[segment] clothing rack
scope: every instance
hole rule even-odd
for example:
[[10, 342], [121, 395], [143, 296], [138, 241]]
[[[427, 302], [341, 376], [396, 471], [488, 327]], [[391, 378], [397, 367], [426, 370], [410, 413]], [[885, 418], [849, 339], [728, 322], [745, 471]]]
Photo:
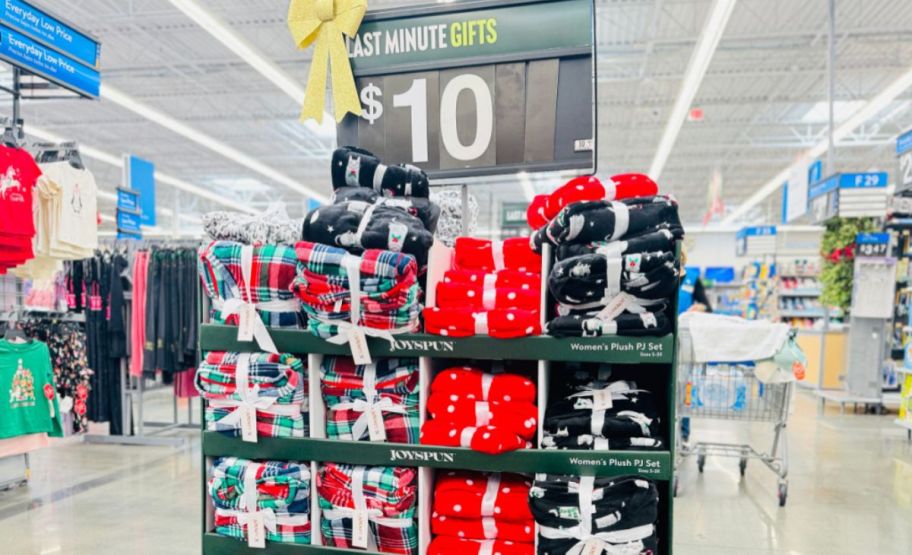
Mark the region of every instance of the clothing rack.
[[[187, 399], [187, 422], [180, 421], [176, 395], [172, 397], [172, 421], [146, 421], [146, 394], [171, 388], [166, 385], [148, 387], [149, 378], [142, 376], [131, 376], [128, 367], [129, 358], [125, 358], [120, 361], [122, 417], [122, 435], [106, 435], [92, 434], [85, 437], [86, 442], [100, 444], [184, 447], [189, 439], [185, 437], [162, 437], [161, 434], [173, 430], [199, 430], [199, 424], [194, 422], [193, 415], [194, 411], [192, 398]], [[126, 253], [131, 254], [137, 250], [150, 247], [177, 247], [198, 245], [200, 241], [190, 240], [163, 241], [149, 240], [115, 240], [102, 241], [115, 250], [122, 242]], [[133, 294], [129, 292], [124, 295], [125, 321], [127, 325], [127, 336], [132, 332], [132, 318]], [[155, 429], [147, 433], [146, 427]], [[136, 407], [136, 416], [134, 420], [133, 411]], [[197, 289], [197, 296], [202, 293]], [[132, 436], [127, 432], [132, 430]]]

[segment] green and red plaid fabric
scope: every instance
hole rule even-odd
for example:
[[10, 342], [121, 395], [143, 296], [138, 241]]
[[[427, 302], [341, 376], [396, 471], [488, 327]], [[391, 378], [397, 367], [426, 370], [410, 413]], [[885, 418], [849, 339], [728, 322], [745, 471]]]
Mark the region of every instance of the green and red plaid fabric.
[[359, 472], [363, 485], [362, 489], [367, 509], [377, 511], [381, 516], [377, 519], [405, 519], [401, 526], [390, 526], [370, 520], [370, 532], [379, 552], [407, 555], [417, 555], [418, 547], [417, 524], [415, 520], [417, 484], [417, 473], [415, 469], [396, 467], [376, 467], [354, 466], [329, 463], [322, 465], [317, 479], [318, 500], [323, 514], [321, 520], [321, 530], [324, 544], [335, 547], [352, 548], [353, 519], [349, 517], [327, 518], [327, 511], [355, 509], [352, 492], [352, 475]]
[[[386, 441], [394, 443], [418, 443], [420, 422], [418, 386], [419, 376], [417, 359], [381, 359], [369, 367], [355, 365], [351, 357], [325, 357], [321, 370], [321, 390], [327, 408], [326, 429], [328, 438], [361, 441], [367, 441], [371, 439], [368, 430], [359, 430], [359, 436], [354, 438], [355, 424], [366, 413], [350, 408], [333, 408], [342, 405], [346, 405], [358, 401], [378, 403], [384, 399], [405, 409], [406, 413], [382, 411]], [[366, 373], [373, 375], [371, 380], [365, 380]]]
[[292, 513], [309, 513], [310, 505], [311, 471], [308, 463], [269, 461], [262, 462], [233, 457], [223, 457], [214, 460], [209, 479], [208, 491], [215, 507], [232, 510], [251, 510], [244, 504], [245, 492], [245, 478], [248, 472], [254, 472], [257, 494], [257, 510], [270, 509], [277, 512]]
[[[199, 249], [199, 272], [206, 292], [216, 306], [228, 299], [240, 299], [246, 302], [259, 303], [294, 300], [291, 289], [296, 273], [297, 259], [291, 246], [265, 245], [253, 247], [253, 261], [251, 270], [250, 299], [247, 298], [241, 263], [241, 250], [245, 245], [236, 242], [216, 241]], [[257, 310], [266, 326], [281, 328], [303, 328], [303, 318], [300, 311], [277, 311]], [[235, 315], [223, 317], [214, 305], [211, 317], [215, 322], [237, 325], [239, 318]]]
[[[387, 330], [407, 328], [411, 331], [417, 328], [421, 308], [419, 302], [421, 290], [418, 284], [418, 270], [414, 257], [390, 251], [367, 250], [360, 256], [361, 320], [355, 324], [366, 327]], [[343, 262], [343, 258], [355, 256], [342, 249], [309, 242], [300, 242], [294, 247], [298, 261], [297, 277], [294, 281], [293, 290], [309, 319], [309, 330], [321, 337], [337, 336], [338, 330], [333, 321], [351, 322], [351, 292], [348, 274]]]
[[215, 533], [243, 540], [247, 539], [246, 522], [241, 521], [251, 508], [246, 506], [245, 497], [248, 473], [253, 472], [256, 488], [256, 509], [273, 511], [276, 518], [275, 530], [266, 529], [266, 539], [272, 542], [306, 544], [311, 543], [310, 502], [311, 476], [308, 463], [284, 462], [258, 462], [226, 456], [214, 461], [208, 486], [209, 495], [215, 508]]
[[[271, 437], [305, 437], [309, 421], [307, 407], [307, 380], [304, 361], [290, 354], [251, 353], [249, 358], [248, 387], [257, 387], [257, 397], [275, 399], [274, 407], [300, 407], [300, 411], [291, 411], [295, 414], [275, 414], [269, 410], [256, 410], [258, 436]], [[224, 419], [238, 409], [234, 406], [211, 406], [209, 402], [238, 403], [244, 400], [236, 382], [237, 366], [241, 353], [215, 351], [206, 353], [196, 375], [196, 388], [207, 402], [205, 411], [206, 429], [234, 436], [241, 435], [240, 421], [225, 424]]]
[[[301, 514], [289, 515], [276, 513], [277, 522], [275, 533], [267, 527], [265, 536], [268, 541], [280, 543], [311, 544], [311, 523], [309, 514]], [[214, 515], [215, 532], [220, 535], [247, 541], [246, 523], [239, 522], [239, 512], [216, 508]]]

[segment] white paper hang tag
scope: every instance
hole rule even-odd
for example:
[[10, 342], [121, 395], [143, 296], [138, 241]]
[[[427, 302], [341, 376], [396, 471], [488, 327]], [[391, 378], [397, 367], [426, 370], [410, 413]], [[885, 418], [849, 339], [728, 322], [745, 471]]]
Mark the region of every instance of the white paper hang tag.
[[579, 555], [601, 555], [604, 551], [604, 542], [597, 538], [591, 538], [586, 541]]
[[612, 392], [608, 389], [593, 391], [593, 411], [611, 410], [613, 406]]
[[381, 407], [375, 406], [371, 406], [366, 413], [367, 417], [368, 430], [371, 443], [372, 442], [383, 442], [387, 439]]
[[368, 547], [369, 539], [369, 523], [368, 512], [361, 510], [355, 510], [353, 517], [353, 524], [352, 541], [353, 547], [365, 549]]
[[248, 442], [257, 443], [258, 439], [256, 410], [254, 406], [244, 405], [237, 408], [240, 413], [241, 434], [243, 442]]
[[367, 365], [372, 364], [372, 360], [367, 340], [366, 334], [360, 329], [356, 327], [352, 327], [348, 332], [349, 338], [349, 343], [355, 365]]
[[241, 306], [239, 313], [238, 341], [243, 342], [250, 342], [254, 340], [254, 319], [259, 317], [255, 305], [249, 304], [245, 304]]
[[626, 310], [634, 302], [635, 298], [627, 293], [621, 292], [614, 297], [611, 301], [609, 301], [605, 308], [598, 313], [596, 317], [597, 318], [605, 322], [612, 322]]
[[250, 548], [265, 549], [266, 545], [265, 522], [264, 513], [260, 512], [248, 513], [247, 520], [247, 533], [248, 545]]

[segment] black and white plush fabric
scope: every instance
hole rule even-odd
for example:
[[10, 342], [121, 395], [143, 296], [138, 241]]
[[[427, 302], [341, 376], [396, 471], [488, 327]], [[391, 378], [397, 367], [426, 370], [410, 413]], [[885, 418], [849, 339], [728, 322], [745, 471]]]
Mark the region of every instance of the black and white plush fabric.
[[679, 219], [677, 203], [669, 197], [657, 196], [628, 199], [621, 201], [596, 201], [575, 203], [566, 207], [546, 226], [538, 230], [531, 238], [532, 249], [539, 253], [544, 242], [555, 246], [571, 243], [582, 244], [604, 241], [618, 241], [626, 238], [666, 229], [675, 234], [684, 233]]
[[539, 527], [538, 553], [542, 555], [581, 555], [591, 545], [601, 546], [599, 553], [628, 555], [657, 554], [657, 545], [655, 525], [658, 517], [658, 490], [653, 482], [635, 477], [602, 478], [538, 474], [529, 493], [530, 508]]
[[677, 291], [678, 271], [673, 252], [655, 252], [620, 256], [596, 254], [582, 255], [557, 262], [552, 269], [548, 280], [549, 290], [557, 301], [572, 308], [595, 308], [607, 304], [621, 291], [647, 301], [668, 299]]
[[428, 198], [430, 190], [428, 176], [420, 169], [412, 165], [387, 166], [369, 151], [353, 147], [343, 147], [336, 150], [333, 155], [331, 175], [334, 189], [345, 187], [362, 187], [371, 189], [387, 197], [413, 197]]
[[[611, 449], [636, 448], [652, 449], [660, 447], [661, 422], [652, 393], [638, 389], [634, 382], [618, 381], [597, 390], [583, 391], [550, 403], [547, 408], [544, 424], [545, 440], [542, 446], [546, 448], [582, 448], [607, 450]], [[578, 441], [574, 438], [584, 438]]]
[[228, 211], [213, 211], [202, 215], [203, 227], [210, 239], [214, 241], [228, 241], [242, 243], [246, 245], [276, 244], [283, 245], [294, 245], [298, 240], [303, 219], [290, 219], [283, 204], [277, 203], [272, 205], [263, 213], [254, 215]]
[[335, 189], [333, 196], [333, 203], [339, 203], [347, 201], [360, 201], [372, 204], [379, 203], [385, 206], [400, 209], [421, 220], [427, 230], [433, 234], [436, 230], [441, 213], [441, 208], [428, 199], [419, 197], [386, 197], [382, 196], [374, 190], [360, 187], [346, 187]]
[[[447, 246], [453, 248], [458, 237], [475, 236], [478, 225], [479, 205], [477, 198], [472, 194], [468, 194], [468, 208], [467, 212], [463, 209], [461, 191], [457, 189], [448, 189], [439, 191], [435, 190], [431, 195], [431, 200], [441, 208], [441, 214], [435, 236], [439, 240]], [[462, 228], [466, 220], [466, 229]]]
[[433, 242], [433, 236], [424, 226], [421, 220], [397, 208], [358, 201], [347, 201], [336, 204], [321, 207], [308, 214], [304, 221], [302, 236], [304, 241], [339, 247], [358, 255], [367, 249], [378, 249], [409, 254], [415, 257], [420, 268], [427, 266], [428, 252]]
[[561, 244], [555, 248], [556, 260], [563, 260], [577, 256], [596, 253], [615, 256], [653, 252], [675, 252], [674, 242], [682, 238], [681, 234], [677, 235], [670, 230], [664, 229], [654, 232], [646, 233], [622, 240], [609, 242], [601, 241], [590, 243], [573, 243]]
[[597, 317], [598, 311], [579, 314], [571, 314], [554, 318], [546, 326], [546, 334], [556, 337], [585, 337], [589, 338], [614, 335], [629, 336], [662, 336], [671, 332], [671, 322], [663, 309], [655, 312], [645, 312], [636, 314], [628, 313], [621, 314], [612, 321], [607, 321]]

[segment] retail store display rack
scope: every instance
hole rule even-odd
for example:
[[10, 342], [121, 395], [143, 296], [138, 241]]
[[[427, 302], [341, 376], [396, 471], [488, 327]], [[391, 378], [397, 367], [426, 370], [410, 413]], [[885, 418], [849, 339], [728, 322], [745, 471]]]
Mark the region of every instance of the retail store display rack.
[[[529, 449], [493, 456], [466, 449], [422, 445], [339, 441], [325, 439], [325, 412], [320, 390], [320, 369], [324, 355], [350, 356], [349, 346], [331, 344], [304, 331], [271, 330], [278, 351], [300, 355], [308, 364], [311, 438], [299, 439], [262, 438], [256, 443], [246, 443], [239, 439], [204, 430], [202, 440], [204, 485], [213, 458], [223, 456], [278, 460], [311, 461], [313, 477], [319, 462], [335, 462], [360, 465], [410, 466], [419, 468], [418, 497], [419, 553], [425, 553], [430, 539], [430, 511], [434, 469], [459, 469], [533, 474], [542, 472], [572, 475], [616, 476], [637, 475], [657, 482], [660, 493], [658, 532], [661, 555], [672, 554], [673, 482], [677, 324], [670, 335], [659, 337], [617, 337], [560, 339], [544, 336], [505, 340], [486, 337], [452, 338], [419, 334], [397, 336], [394, 343], [369, 338], [370, 351], [374, 359], [388, 357], [418, 357], [421, 383], [420, 411], [423, 425], [428, 386], [435, 371], [441, 370], [451, 361], [483, 361], [524, 360], [537, 364], [540, 439], [550, 380], [560, 379], [555, 362], [594, 362], [618, 365], [637, 365], [643, 376], [665, 389], [655, 392], [664, 410], [665, 451], [573, 451]], [[204, 555], [269, 554], [365, 553], [361, 551], [319, 546], [320, 515], [316, 490], [312, 488], [312, 533], [314, 545], [267, 543], [266, 550], [249, 548], [245, 543], [213, 534], [213, 510], [204, 491], [203, 498], [203, 551]], [[254, 343], [237, 342], [237, 328], [217, 325], [204, 325], [201, 330], [201, 350], [258, 351]]]

